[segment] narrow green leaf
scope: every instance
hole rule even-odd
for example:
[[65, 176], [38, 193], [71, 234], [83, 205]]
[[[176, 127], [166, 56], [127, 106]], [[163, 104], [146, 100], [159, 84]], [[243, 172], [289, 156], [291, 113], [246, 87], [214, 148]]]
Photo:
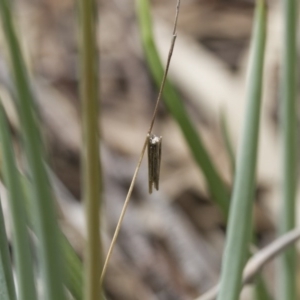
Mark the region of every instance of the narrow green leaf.
[[[255, 286], [254, 287], [254, 300], [272, 300], [272, 296], [270, 294], [265, 280], [264, 279], [262, 272], [258, 273], [260, 274], [257, 274], [254, 282]], [[257, 238], [256, 240], [255, 230], [252, 235], [252, 242], [253, 244], [257, 244]]]
[[67, 267], [66, 286], [71, 293], [74, 298], [74, 300], [79, 300], [83, 299], [83, 272], [82, 263], [75, 251], [65, 236], [62, 236], [63, 251], [64, 257], [66, 261]]
[[222, 110], [220, 116], [220, 124], [222, 136], [225, 145], [225, 149], [230, 163], [232, 177], [234, 177], [235, 169], [235, 155], [234, 150], [230, 136], [228, 125], [225, 112], [226, 111]]
[[256, 276], [255, 285], [255, 300], [271, 300], [272, 298], [270, 295], [270, 294], [266, 285], [266, 283], [263, 279], [262, 275], [260, 274]]
[[[75, 252], [68, 240], [60, 230], [63, 252], [64, 259], [66, 262], [66, 267], [65, 285], [71, 293], [75, 300], [79, 300], [83, 299], [83, 285], [82, 264], [81, 260]], [[28, 178], [19, 172], [19, 176], [22, 186], [23, 192], [25, 196], [25, 201], [28, 218], [28, 225], [30, 229], [34, 231], [36, 227], [34, 224], [35, 220], [33, 207], [34, 203], [32, 200], [31, 194], [32, 184], [28, 179]]]
[[[83, 297], [82, 293], [83, 287], [82, 263], [75, 251], [70, 244], [67, 238], [66, 238], [61, 231], [61, 236], [62, 242], [64, 259], [65, 259], [67, 267], [65, 279], [65, 285], [70, 292], [75, 300], [81, 300]], [[34, 213], [34, 209], [33, 208], [34, 204], [32, 200], [31, 193], [32, 188], [29, 180], [22, 174], [18, 172], [19, 179], [23, 192], [27, 214], [27, 226], [33, 231], [36, 229]]]
[[3, 173], [8, 192], [10, 211], [12, 216], [13, 240], [14, 258], [15, 256], [17, 278], [19, 295], [19, 300], [37, 299], [34, 281], [33, 263], [31, 255], [29, 239], [29, 234], [27, 228], [25, 204], [23, 200], [25, 198], [23, 194], [18, 172], [15, 162], [13, 153], [14, 153], [11, 140], [7, 121], [5, 113], [1, 104], [0, 105], [0, 147], [2, 155]]
[[0, 200], [0, 300], [16, 300], [16, 295], [13, 277], [12, 270], [12, 263], [10, 257], [9, 250], [9, 246], [7, 238], [6, 233], [3, 214], [1, 202]]
[[[225, 145], [225, 147], [229, 161], [231, 166], [232, 176], [234, 179], [235, 169], [235, 154], [234, 152], [232, 143], [230, 139], [230, 133], [229, 131], [227, 122], [225, 112], [226, 111], [222, 110], [220, 116], [220, 122], [222, 134]], [[254, 289], [255, 296], [255, 300], [268, 300], [272, 299], [268, 291], [266, 284], [262, 275], [263, 274], [258, 274], [256, 277]], [[256, 244], [255, 232], [253, 232], [252, 239], [252, 244]]]
[[[179, 126], [196, 162], [202, 171], [204, 175], [211, 194], [213, 199], [219, 206], [224, 215], [227, 216], [229, 208], [229, 192], [212, 161], [201, 139], [200, 135], [192, 123], [180, 98], [174, 86], [167, 80], [163, 93], [163, 100], [168, 109]], [[164, 74], [164, 70], [153, 39], [152, 25], [150, 13], [149, 0], [136, 0], [137, 13], [143, 46], [146, 57], [147, 63], [153, 78], [157, 86], [160, 86]]]
[[262, 0], [258, 0], [256, 6], [254, 25], [253, 34], [254, 32], [248, 78], [246, 115], [242, 135], [241, 142], [239, 146], [236, 167], [236, 174], [231, 202], [227, 239], [223, 259], [223, 263], [221, 275], [220, 290], [217, 300], [238, 300], [241, 288], [242, 271], [245, 264], [248, 253], [249, 245], [251, 239], [252, 221], [252, 205], [254, 196], [255, 182], [255, 175], [260, 114], [264, 57], [266, 33], [266, 3]]
[[102, 250], [100, 236], [100, 221], [102, 197], [102, 188], [101, 167], [99, 153], [99, 126], [98, 73], [98, 62], [96, 42], [97, 38], [96, 30], [97, 2], [94, 0], [79, 0], [79, 16], [78, 20], [80, 41], [80, 55], [79, 59], [80, 67], [80, 87], [82, 114], [82, 137], [83, 141], [82, 162], [82, 178], [83, 196], [85, 208], [87, 235], [87, 240], [84, 259], [85, 274], [84, 279], [84, 300], [97, 300], [103, 298], [101, 293], [100, 280], [102, 255]]
[[[283, 55], [281, 86], [282, 87], [281, 114], [282, 146], [282, 174], [283, 186], [281, 207], [280, 211], [281, 215], [279, 227], [280, 235], [292, 229], [296, 226], [296, 207], [297, 163], [298, 159], [297, 146], [297, 78], [296, 74], [298, 69], [297, 62], [297, 31], [298, 1], [294, 0], [286, 0], [282, 2], [283, 6], [284, 22]], [[292, 300], [300, 299], [297, 296], [297, 269], [296, 248], [291, 246], [283, 255], [281, 259], [279, 273], [279, 299]]]
[[0, 10], [5, 36], [8, 46], [12, 68], [12, 72], [16, 87], [17, 95], [17, 103], [21, 124], [23, 130], [22, 134], [24, 139], [26, 156], [33, 185], [32, 195], [35, 204], [34, 207], [37, 227], [35, 231], [39, 241], [39, 247], [38, 252], [40, 261], [42, 281], [43, 283], [44, 299], [49, 300], [60, 300], [65, 298], [63, 287], [63, 271], [58, 226], [55, 213], [54, 205], [51, 193], [49, 181], [47, 177], [42, 154], [40, 136], [36, 122], [36, 117], [34, 114], [34, 104], [33, 97], [23, 59], [20, 47], [13, 24], [11, 9], [11, 1], [7, 0], [0, 0]]

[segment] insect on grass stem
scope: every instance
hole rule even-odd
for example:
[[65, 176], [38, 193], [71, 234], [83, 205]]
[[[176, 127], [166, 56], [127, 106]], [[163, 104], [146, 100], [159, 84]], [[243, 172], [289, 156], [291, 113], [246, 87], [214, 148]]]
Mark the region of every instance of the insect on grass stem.
[[[164, 73], [160, 87], [153, 114], [147, 135], [146, 135], [137, 166], [134, 173], [127, 195], [119, 218], [108, 252], [104, 263], [100, 278], [100, 287], [102, 286], [104, 277], [107, 269], [108, 263], [118, 236], [121, 226], [132, 192], [137, 176], [147, 145], [148, 145], [149, 137], [151, 134], [155, 120], [162, 94], [165, 85], [171, 60], [176, 39], [177, 35], [176, 33], [179, 13], [180, 7], [180, 0], [177, 0], [176, 10], [173, 28], [172, 38], [167, 60], [165, 69]], [[158, 188], [158, 181], [157, 186]]]

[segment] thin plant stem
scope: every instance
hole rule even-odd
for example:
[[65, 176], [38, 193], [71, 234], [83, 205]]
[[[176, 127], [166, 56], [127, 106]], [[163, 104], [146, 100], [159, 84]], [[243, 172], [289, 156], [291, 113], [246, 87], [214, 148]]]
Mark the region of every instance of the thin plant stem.
[[[281, 206], [281, 218], [279, 226], [280, 234], [285, 233], [295, 227], [296, 221], [296, 208], [297, 162], [298, 158], [297, 147], [297, 104], [296, 100], [297, 96], [297, 23], [298, 7], [297, 0], [283, 0], [284, 21], [283, 57], [282, 80], [281, 122], [282, 134], [282, 178], [283, 182]], [[297, 294], [297, 266], [296, 251], [295, 247], [291, 247], [281, 256], [278, 283], [279, 288], [278, 295], [279, 299], [292, 300], [298, 299]]]
[[[229, 161], [231, 169], [232, 178], [234, 179], [235, 169], [235, 155], [233, 146], [232, 142], [230, 138], [230, 134], [227, 121], [226, 114], [224, 109], [222, 109], [220, 115], [220, 123], [222, 136]], [[261, 274], [258, 274], [258, 275], [255, 282], [255, 299], [258, 300], [269, 300], [270, 298], [266, 284]], [[253, 247], [256, 244], [255, 239], [255, 234], [253, 231], [252, 244]]]
[[175, 43], [177, 36], [176, 32], [180, 6], [180, 0], [177, 1], [175, 19], [173, 29], [171, 44], [168, 55], [167, 60], [166, 66], [164, 74], [162, 81], [157, 99], [152, 118], [148, 132], [148, 134], [150, 134], [152, 130], [154, 124], [158, 109], [158, 106], [160, 102], [164, 88], [166, 81], [172, 56], [174, 48]]
[[63, 285], [64, 275], [63, 261], [61, 256], [61, 252], [59, 234], [59, 229], [56, 218], [54, 203], [48, 177], [45, 169], [44, 158], [42, 148], [41, 137], [38, 126], [35, 112], [34, 99], [17, 35], [14, 27], [12, 13], [12, 1], [6, 0], [0, 0], [0, 11], [5, 37], [8, 47], [10, 58], [13, 78], [16, 88], [18, 111], [22, 127], [22, 135], [24, 139], [26, 159], [27, 159], [29, 172], [33, 183], [31, 192], [31, 196], [34, 202], [34, 211], [36, 223], [36, 234], [39, 241], [38, 245], [38, 249], [40, 272], [43, 285], [44, 297], [45, 300], [61, 300], [65, 299], [65, 293]]
[[98, 109], [98, 64], [96, 44], [97, 37], [96, 34], [96, 1], [92, 0], [81, 0], [79, 8], [80, 16], [79, 20], [80, 40], [80, 57], [81, 77], [80, 86], [82, 109], [82, 134], [83, 138], [82, 169], [83, 195], [85, 206], [85, 211], [87, 231], [87, 242], [85, 252], [85, 265], [84, 300], [97, 300], [102, 298], [99, 283], [101, 268], [102, 252], [100, 236], [100, 220], [102, 197], [102, 184], [99, 148]]
[[269, 292], [268, 288], [261, 272], [257, 274], [255, 280], [254, 279], [255, 284], [254, 291], [254, 300], [269, 300], [273, 299]]
[[[203, 174], [213, 201], [218, 205], [224, 216], [227, 219], [229, 208], [229, 190], [225, 183], [221, 177], [206, 148], [199, 132], [192, 122], [175, 87], [167, 80], [164, 88], [163, 95], [164, 104], [178, 125], [196, 163]], [[139, 24], [139, 28], [146, 60], [151, 75], [157, 86], [161, 85], [164, 72], [164, 68], [158, 53], [153, 36], [152, 23], [150, 11], [149, 0], [136, 0], [136, 7]]]
[[225, 148], [229, 161], [231, 169], [231, 173], [233, 179], [234, 178], [235, 170], [235, 154], [232, 142], [230, 136], [230, 134], [228, 126], [227, 118], [225, 110], [224, 109], [221, 111], [220, 118], [220, 122], [222, 137], [224, 142]]
[[37, 296], [34, 281], [34, 276], [32, 256], [29, 239], [29, 234], [27, 226], [27, 219], [25, 205], [24, 201], [25, 197], [21, 184], [18, 171], [15, 160], [12, 142], [9, 130], [8, 123], [2, 104], [0, 104], [0, 140], [1, 144], [0, 147], [3, 158], [3, 170], [4, 180], [7, 186], [10, 211], [11, 214], [13, 234], [13, 247], [15, 256], [16, 274], [18, 285], [18, 290], [19, 300], [25, 300], [29, 299], [33, 300], [37, 299]]
[[9, 248], [9, 244], [7, 238], [4, 220], [4, 217], [1, 202], [0, 200], [0, 294], [1, 300], [17, 300], [14, 281], [12, 269], [12, 263], [10, 257]]
[[124, 217], [129, 203], [132, 192], [142, 161], [144, 155], [146, 150], [147, 144], [148, 136], [152, 131], [155, 120], [157, 114], [158, 108], [166, 81], [171, 60], [176, 39], [177, 35], [176, 30], [177, 30], [177, 26], [180, 7], [180, 0], [177, 0], [176, 11], [173, 29], [171, 44], [169, 51], [163, 78], [159, 91], [149, 129], [144, 142], [137, 166], [134, 173], [127, 195], [118, 221], [113, 237], [112, 241], [109, 248], [103, 267], [100, 278], [100, 286], [102, 286], [104, 278], [110, 258], [118, 236], [121, 226]]
[[236, 166], [236, 170], [230, 208], [226, 244], [223, 257], [222, 269], [220, 283], [220, 291], [217, 300], [238, 300], [240, 294], [242, 279], [242, 272], [247, 258], [249, 246], [251, 238], [252, 222], [252, 214], [255, 183], [255, 177], [257, 154], [261, 103], [264, 59], [266, 32], [266, 4], [264, 0], [257, 0], [256, 5], [253, 32], [253, 40], [251, 48], [251, 57], [249, 63], [249, 68], [247, 82], [247, 105], [241, 140], [239, 145]]
[[117, 239], [122, 223], [123, 219], [125, 215], [132, 192], [138, 173], [146, 148], [147, 144], [147, 138], [146, 138], [141, 152], [139, 160], [132, 179], [126, 198], [119, 218], [113, 237], [105, 260], [100, 279], [100, 285], [102, 286], [104, 278], [110, 258]]

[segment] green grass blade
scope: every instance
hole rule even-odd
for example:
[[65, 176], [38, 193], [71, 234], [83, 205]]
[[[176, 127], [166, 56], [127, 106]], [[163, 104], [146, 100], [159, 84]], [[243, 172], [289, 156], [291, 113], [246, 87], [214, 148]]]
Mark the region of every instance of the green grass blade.
[[[80, 259], [64, 234], [61, 231], [61, 236], [63, 249], [63, 253], [67, 268], [66, 271], [65, 281], [65, 285], [72, 295], [75, 300], [79, 300], [83, 299], [83, 268], [82, 263]], [[33, 231], [35, 227], [33, 223], [35, 220], [32, 207], [34, 204], [30, 196], [31, 184], [27, 177], [20, 173], [19, 172], [20, 179], [24, 191], [26, 204], [27, 213], [29, 217], [29, 221], [28, 225]], [[103, 300], [105, 300], [105, 296], [102, 295]]]
[[[226, 111], [222, 110], [220, 116], [220, 123], [222, 135], [224, 141], [225, 147], [229, 161], [231, 166], [231, 170], [233, 178], [234, 178], [235, 170], [235, 154], [233, 148], [232, 142], [230, 139], [230, 134], [228, 126], [226, 117], [225, 112]], [[258, 274], [256, 279], [255, 282], [254, 290], [255, 298], [257, 300], [270, 300], [271, 298], [265, 282], [263, 278], [262, 274]], [[253, 244], [257, 244], [255, 242], [255, 233], [254, 231], [252, 240]]]
[[82, 163], [83, 195], [85, 206], [85, 210], [87, 230], [87, 241], [85, 255], [84, 300], [97, 300], [102, 298], [99, 285], [101, 271], [102, 251], [100, 237], [100, 212], [102, 200], [102, 183], [100, 162], [99, 155], [99, 133], [98, 126], [99, 122], [98, 87], [98, 65], [96, 41], [97, 41], [96, 28], [96, 1], [92, 0], [79, 0], [79, 20], [78, 20], [80, 40], [80, 85], [82, 112], [83, 155], [82, 156]]
[[230, 136], [228, 125], [225, 112], [223, 109], [220, 114], [220, 124], [222, 136], [225, 146], [225, 148], [229, 161], [230, 164], [232, 177], [234, 177], [235, 169], [235, 155], [234, 150]]
[[9, 199], [10, 211], [12, 216], [13, 234], [13, 244], [15, 257], [19, 299], [22, 300], [32, 299], [33, 300], [37, 299], [34, 281], [33, 263], [30, 249], [29, 236], [27, 228], [25, 204], [23, 200], [25, 198], [23, 194], [21, 184], [19, 180], [19, 174], [15, 162], [13, 153], [14, 152], [11, 140], [7, 121], [5, 113], [1, 104], [0, 105], [0, 147], [2, 155], [3, 171], [4, 179], [7, 187]]
[[66, 286], [71, 293], [75, 300], [79, 300], [83, 299], [83, 284], [82, 267], [82, 263], [78, 256], [65, 236], [63, 236], [63, 253], [66, 261], [67, 267]]
[[[177, 92], [172, 84], [167, 80], [163, 93], [163, 100], [168, 109], [179, 126], [196, 162], [204, 174], [209, 189], [214, 201], [218, 204], [225, 216], [227, 216], [229, 208], [229, 192], [223, 181], [217, 171], [196, 129], [193, 125]], [[137, 13], [139, 21], [139, 26], [141, 34], [143, 46], [146, 57], [147, 63], [153, 78], [157, 86], [160, 86], [164, 73], [164, 69], [160, 60], [153, 38], [152, 25], [150, 13], [149, 0], [136, 0]]]
[[[281, 235], [282, 234], [292, 229], [296, 226], [296, 202], [297, 162], [298, 158], [297, 149], [297, 106], [296, 102], [297, 92], [297, 29], [298, 1], [294, 0], [283, 0], [284, 22], [283, 57], [283, 63], [281, 84], [282, 88], [281, 114], [282, 142], [282, 174], [283, 186], [281, 210], [281, 218], [279, 226]], [[296, 274], [297, 270], [296, 253], [296, 248], [291, 246], [283, 255], [280, 263], [279, 278], [279, 299], [294, 300], [298, 299], [297, 294]]]
[[266, 285], [266, 283], [263, 279], [262, 275], [260, 274], [258, 275], [257, 276], [255, 282], [255, 289], [254, 291], [255, 295], [255, 299], [258, 300], [271, 300], [272, 298], [270, 294]]
[[33, 98], [20, 47], [13, 24], [11, 9], [11, 1], [7, 0], [0, 0], [0, 10], [5, 37], [7, 42], [11, 61], [13, 77], [16, 85], [18, 108], [19, 115], [23, 132], [22, 132], [25, 144], [25, 151], [31, 177], [33, 184], [32, 196], [35, 204], [34, 208], [37, 227], [35, 231], [39, 241], [39, 247], [38, 252], [40, 261], [42, 282], [43, 282], [44, 299], [49, 300], [58, 300], [65, 299], [62, 276], [63, 276], [63, 271], [60, 244], [53, 199], [51, 193], [49, 181], [46, 173], [41, 148], [41, 143], [35, 116]]
[[3, 214], [1, 202], [0, 200], [0, 300], [16, 300], [16, 295], [13, 277], [12, 268], [12, 263], [10, 258], [8, 241], [6, 234]]
[[223, 258], [223, 263], [221, 275], [220, 290], [217, 300], [238, 300], [241, 287], [242, 272], [248, 254], [249, 244], [251, 239], [252, 219], [252, 205], [254, 196], [255, 182], [255, 175], [257, 152], [260, 112], [261, 102], [263, 69], [266, 32], [266, 5], [264, 1], [258, 0], [256, 6], [254, 26], [254, 34], [251, 52], [250, 67], [248, 77], [246, 115], [241, 142], [238, 152], [236, 167], [236, 174], [231, 202], [227, 240]]
[[[75, 252], [68, 240], [61, 231], [61, 236], [64, 260], [66, 261], [66, 267], [65, 285], [71, 293], [75, 300], [79, 300], [83, 299], [83, 285], [82, 264], [81, 260]], [[30, 195], [31, 188], [32, 183], [28, 179], [27, 177], [20, 173], [19, 174], [20, 182], [21, 182], [25, 197], [25, 201], [28, 218], [28, 225], [30, 229], [34, 231], [36, 227], [34, 224], [35, 220], [33, 208], [34, 204]]]
[[[65, 259], [67, 267], [65, 279], [65, 285], [72, 295], [75, 300], [81, 300], [83, 297], [82, 293], [83, 287], [82, 263], [75, 251], [70, 244], [66, 237], [61, 232], [64, 259]], [[31, 195], [32, 184], [30, 182], [25, 176], [18, 172], [19, 180], [21, 183], [22, 188], [25, 201], [25, 205], [28, 217], [27, 220], [27, 225], [33, 232], [36, 228], [36, 225], [34, 225], [35, 220], [33, 207], [34, 205]]]

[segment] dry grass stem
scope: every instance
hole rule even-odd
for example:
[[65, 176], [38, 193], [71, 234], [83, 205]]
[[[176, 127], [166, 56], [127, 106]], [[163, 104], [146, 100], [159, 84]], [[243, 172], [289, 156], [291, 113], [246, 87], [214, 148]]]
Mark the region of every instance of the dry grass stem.
[[104, 278], [110, 258], [115, 244], [120, 230], [121, 226], [132, 192], [137, 176], [146, 148], [148, 139], [148, 134], [151, 134], [155, 120], [162, 94], [164, 88], [168, 73], [171, 60], [176, 39], [177, 35], [176, 33], [179, 13], [180, 7], [180, 0], [177, 0], [176, 11], [173, 29], [173, 32], [170, 49], [169, 51], [164, 74], [157, 99], [149, 129], [146, 135], [142, 150], [140, 155], [139, 160], [132, 179], [124, 204], [114, 233], [113, 238], [108, 251], [103, 267], [100, 278], [100, 286], [102, 286]]

